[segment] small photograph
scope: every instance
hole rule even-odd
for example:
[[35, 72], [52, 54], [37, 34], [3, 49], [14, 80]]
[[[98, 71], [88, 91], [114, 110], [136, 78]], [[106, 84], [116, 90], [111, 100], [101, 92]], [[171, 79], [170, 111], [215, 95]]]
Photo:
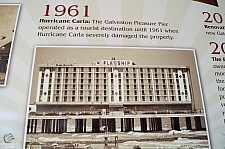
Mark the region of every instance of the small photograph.
[[194, 49], [149, 48], [137, 47], [46, 47], [38, 46], [35, 50], [33, 68], [30, 91], [24, 146], [26, 148], [38, 147], [44, 149], [60, 149], [67, 148], [73, 149], [77, 148], [84, 149], [120, 149], [181, 148], [210, 148], [209, 139], [203, 100]]
[[19, 13], [20, 5], [16, 4], [0, 4], [0, 46], [0, 86], [5, 86], [7, 81], [8, 68], [9, 66], [10, 60], [10, 56], [12, 51], [13, 43], [16, 27], [17, 22]]

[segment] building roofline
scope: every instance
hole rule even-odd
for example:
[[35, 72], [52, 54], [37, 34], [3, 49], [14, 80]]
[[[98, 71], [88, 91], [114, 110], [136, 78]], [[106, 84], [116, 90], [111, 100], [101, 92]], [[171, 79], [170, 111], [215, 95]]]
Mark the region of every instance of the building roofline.
[[91, 67], [95, 68], [98, 67], [98, 68], [100, 67], [105, 68], [103, 67], [112, 68], [128, 68], [126, 67], [135, 68], [141, 68], [139, 67], [146, 68], [189, 68], [189, 66], [185, 65], [95, 65], [79, 64], [53, 64], [55, 65], [51, 64], [41, 64], [37, 67], [39, 68], [44, 67], [51, 67], [55, 68], [62, 67], [60, 68], [66, 67], [70, 68], [79, 67], [84, 67], [88, 68]]

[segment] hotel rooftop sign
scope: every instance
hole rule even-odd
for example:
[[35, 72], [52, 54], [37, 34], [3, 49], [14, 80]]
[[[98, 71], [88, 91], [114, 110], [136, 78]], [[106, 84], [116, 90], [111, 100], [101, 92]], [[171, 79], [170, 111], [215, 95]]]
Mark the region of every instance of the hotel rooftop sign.
[[100, 64], [103, 65], [132, 65], [132, 61], [130, 60], [102, 60]]

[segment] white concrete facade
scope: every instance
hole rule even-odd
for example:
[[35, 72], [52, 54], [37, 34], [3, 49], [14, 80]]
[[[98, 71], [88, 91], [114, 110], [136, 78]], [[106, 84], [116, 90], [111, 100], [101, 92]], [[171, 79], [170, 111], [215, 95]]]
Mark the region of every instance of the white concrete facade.
[[110, 60], [108, 63], [107, 60], [103, 60], [103, 61], [94, 65], [81, 65], [75, 64], [71, 65], [43, 65], [39, 67], [39, 71], [37, 91], [36, 102], [47, 102], [55, 103], [59, 102], [72, 103], [93, 103], [100, 104], [104, 103], [113, 104], [136, 103], [144, 103], [161, 102], [165, 103], [187, 102], [191, 103], [192, 99], [191, 90], [192, 89], [190, 81], [190, 71], [188, 67], [184, 66], [155, 66], [137, 65], [133, 65], [131, 60]]

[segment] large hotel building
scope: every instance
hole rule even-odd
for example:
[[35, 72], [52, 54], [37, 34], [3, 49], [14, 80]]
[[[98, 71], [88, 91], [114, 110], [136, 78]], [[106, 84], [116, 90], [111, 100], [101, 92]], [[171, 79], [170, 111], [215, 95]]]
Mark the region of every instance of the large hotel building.
[[49, 64], [39, 65], [39, 72], [36, 98], [37, 112], [46, 112], [46, 114], [57, 114], [60, 112], [63, 114], [67, 113], [70, 114], [92, 114], [106, 109], [107, 112], [121, 113], [162, 113], [166, 112], [179, 113], [194, 111], [192, 104], [193, 99], [190, 72], [189, 66], [160, 66], [138, 65], [131, 60], [118, 60], [113, 58], [109, 60], [103, 60], [95, 62], [89, 65], [83, 65], [75, 63], [65, 64], [61, 65], [57, 64]]
[[[195, 99], [196, 87], [198, 83], [192, 84], [192, 78], [196, 79], [191, 70], [189, 66], [182, 65], [159, 65], [157, 66], [138, 64], [131, 60], [111, 58], [111, 59], [92, 62], [92, 64], [80, 64], [75, 61], [74, 63], [60, 64], [53, 63], [43, 64], [39, 64], [34, 67], [39, 70], [35, 74], [37, 79], [37, 83], [33, 84], [33, 87], [38, 86], [34, 89], [37, 95], [32, 97], [36, 98], [34, 104], [30, 106], [27, 127], [27, 133], [34, 133], [38, 132], [47, 133], [60, 133], [67, 132], [67, 127], [74, 119], [74, 132], [86, 132], [86, 127], [91, 124], [91, 132], [96, 133], [101, 132], [101, 128], [106, 126], [108, 132], [116, 132], [119, 128], [122, 132], [135, 131], [135, 125], [139, 125], [142, 132], [153, 131], [162, 131], [164, 120], [169, 118], [171, 122], [171, 130], [180, 130], [180, 119], [186, 122], [186, 129], [190, 129], [200, 130], [205, 129], [204, 114], [198, 111], [200, 107], [196, 108], [196, 101], [201, 99]], [[38, 130], [38, 125], [41, 126], [41, 130]]]

